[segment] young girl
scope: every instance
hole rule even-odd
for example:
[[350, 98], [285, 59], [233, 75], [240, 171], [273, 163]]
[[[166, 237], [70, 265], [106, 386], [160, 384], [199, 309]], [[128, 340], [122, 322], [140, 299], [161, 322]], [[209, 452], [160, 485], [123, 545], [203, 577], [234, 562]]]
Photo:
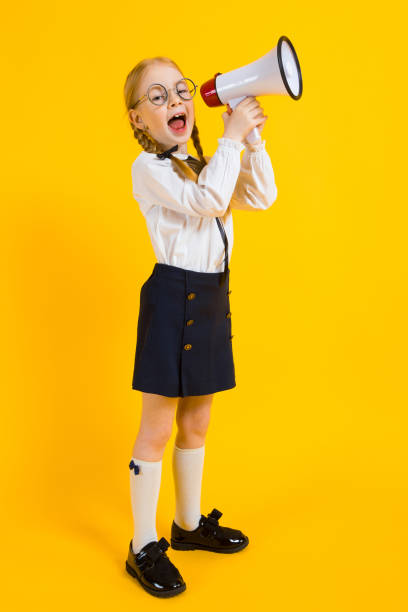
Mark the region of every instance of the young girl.
[[[180, 550], [199, 549], [224, 553], [234, 553], [246, 547], [249, 540], [240, 530], [221, 526], [218, 521], [222, 514], [216, 507], [206, 516], [201, 513], [200, 504], [205, 442], [213, 394], [236, 386], [232, 346], [229, 276], [228, 262], [233, 244], [232, 209], [265, 210], [276, 200], [277, 192], [271, 162], [263, 140], [251, 145], [242, 142], [255, 126], [261, 132], [267, 118], [255, 97], [245, 98], [233, 111], [223, 112], [224, 133], [212, 158], [204, 157], [196, 124], [193, 99], [197, 85], [183, 74], [174, 61], [160, 56], [140, 61], [127, 76], [124, 91], [127, 112], [134, 135], [143, 149], [132, 165], [133, 194], [144, 216], [157, 260], [152, 273], [141, 288], [136, 350], [132, 388], [142, 392], [142, 412], [140, 426], [129, 465], [131, 500], [134, 523], [134, 534], [129, 546], [126, 569], [150, 594], [161, 597], [173, 596], [185, 590], [186, 585], [180, 573], [167, 556], [168, 541], [163, 537], [158, 540], [156, 529], [156, 512], [161, 478], [162, 458], [176, 412], [177, 433], [172, 458], [176, 500], [175, 516], [171, 526], [171, 547]], [[187, 154], [187, 142], [191, 137], [199, 158]], [[242, 165], [239, 153], [244, 150]]]

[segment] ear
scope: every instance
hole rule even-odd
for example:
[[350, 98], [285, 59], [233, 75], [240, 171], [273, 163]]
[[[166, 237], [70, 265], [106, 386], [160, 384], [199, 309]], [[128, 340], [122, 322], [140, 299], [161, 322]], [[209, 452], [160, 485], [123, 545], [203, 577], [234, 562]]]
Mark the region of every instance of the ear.
[[145, 130], [145, 125], [141, 119], [140, 115], [138, 115], [136, 110], [134, 109], [133, 109], [129, 111], [129, 118], [131, 122], [132, 122], [134, 126], [141, 130]]

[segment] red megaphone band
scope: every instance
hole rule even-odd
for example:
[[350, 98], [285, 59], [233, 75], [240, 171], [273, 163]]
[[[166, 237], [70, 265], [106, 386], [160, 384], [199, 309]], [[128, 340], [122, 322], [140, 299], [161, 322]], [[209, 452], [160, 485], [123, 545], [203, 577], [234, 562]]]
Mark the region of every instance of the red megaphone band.
[[214, 77], [203, 84], [200, 88], [200, 92], [203, 99], [207, 106], [212, 107], [223, 105], [219, 98], [217, 94], [215, 83], [216, 81], [216, 77], [223, 73], [217, 72]]

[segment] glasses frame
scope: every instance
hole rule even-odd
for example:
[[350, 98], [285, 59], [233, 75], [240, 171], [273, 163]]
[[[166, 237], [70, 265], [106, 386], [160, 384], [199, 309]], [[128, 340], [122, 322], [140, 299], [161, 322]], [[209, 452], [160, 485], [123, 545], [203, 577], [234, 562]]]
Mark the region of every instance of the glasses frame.
[[[133, 109], [139, 104], [146, 98], [148, 99], [150, 103], [154, 106], [163, 106], [168, 101], [169, 91], [176, 91], [179, 97], [184, 101], [189, 101], [194, 98], [198, 86], [191, 78], [184, 77], [178, 81], [175, 88], [171, 88], [168, 90], [165, 86], [160, 83], [152, 83], [149, 87], [147, 91], [132, 107]], [[166, 94], [165, 100], [160, 104], [155, 104], [150, 98], [148, 94], [151, 88], [156, 85], [160, 85], [165, 90]], [[187, 99], [182, 97], [178, 91], [177, 87], [181, 82], [186, 80], [191, 82], [194, 87], [194, 92], [191, 97], [192, 98]]]

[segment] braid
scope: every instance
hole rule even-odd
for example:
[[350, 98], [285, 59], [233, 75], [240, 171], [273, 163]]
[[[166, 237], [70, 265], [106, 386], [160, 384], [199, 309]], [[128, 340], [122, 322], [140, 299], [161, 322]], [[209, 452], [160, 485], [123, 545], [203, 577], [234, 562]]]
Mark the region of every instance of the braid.
[[[134, 133], [134, 137], [137, 139], [143, 150], [149, 153], [159, 153], [164, 152], [164, 148], [159, 145], [146, 131], [136, 128], [132, 122], [130, 122], [132, 128]], [[203, 154], [203, 150], [201, 144], [197, 125], [194, 123], [191, 136], [195, 148], [197, 152], [200, 159], [204, 165], [207, 165], [207, 162]], [[178, 165], [178, 159], [171, 156], [171, 159]]]
[[207, 165], [207, 161], [205, 159], [203, 154], [203, 150], [201, 145], [199, 135], [198, 128], [195, 122], [194, 121], [194, 125], [192, 131], [191, 137], [193, 141], [194, 146], [197, 152], [199, 157], [203, 164]]
[[149, 153], [158, 153], [163, 152], [156, 142], [144, 131], [137, 128], [131, 123], [134, 133], [134, 137], [136, 138], [143, 149], [144, 150]]

